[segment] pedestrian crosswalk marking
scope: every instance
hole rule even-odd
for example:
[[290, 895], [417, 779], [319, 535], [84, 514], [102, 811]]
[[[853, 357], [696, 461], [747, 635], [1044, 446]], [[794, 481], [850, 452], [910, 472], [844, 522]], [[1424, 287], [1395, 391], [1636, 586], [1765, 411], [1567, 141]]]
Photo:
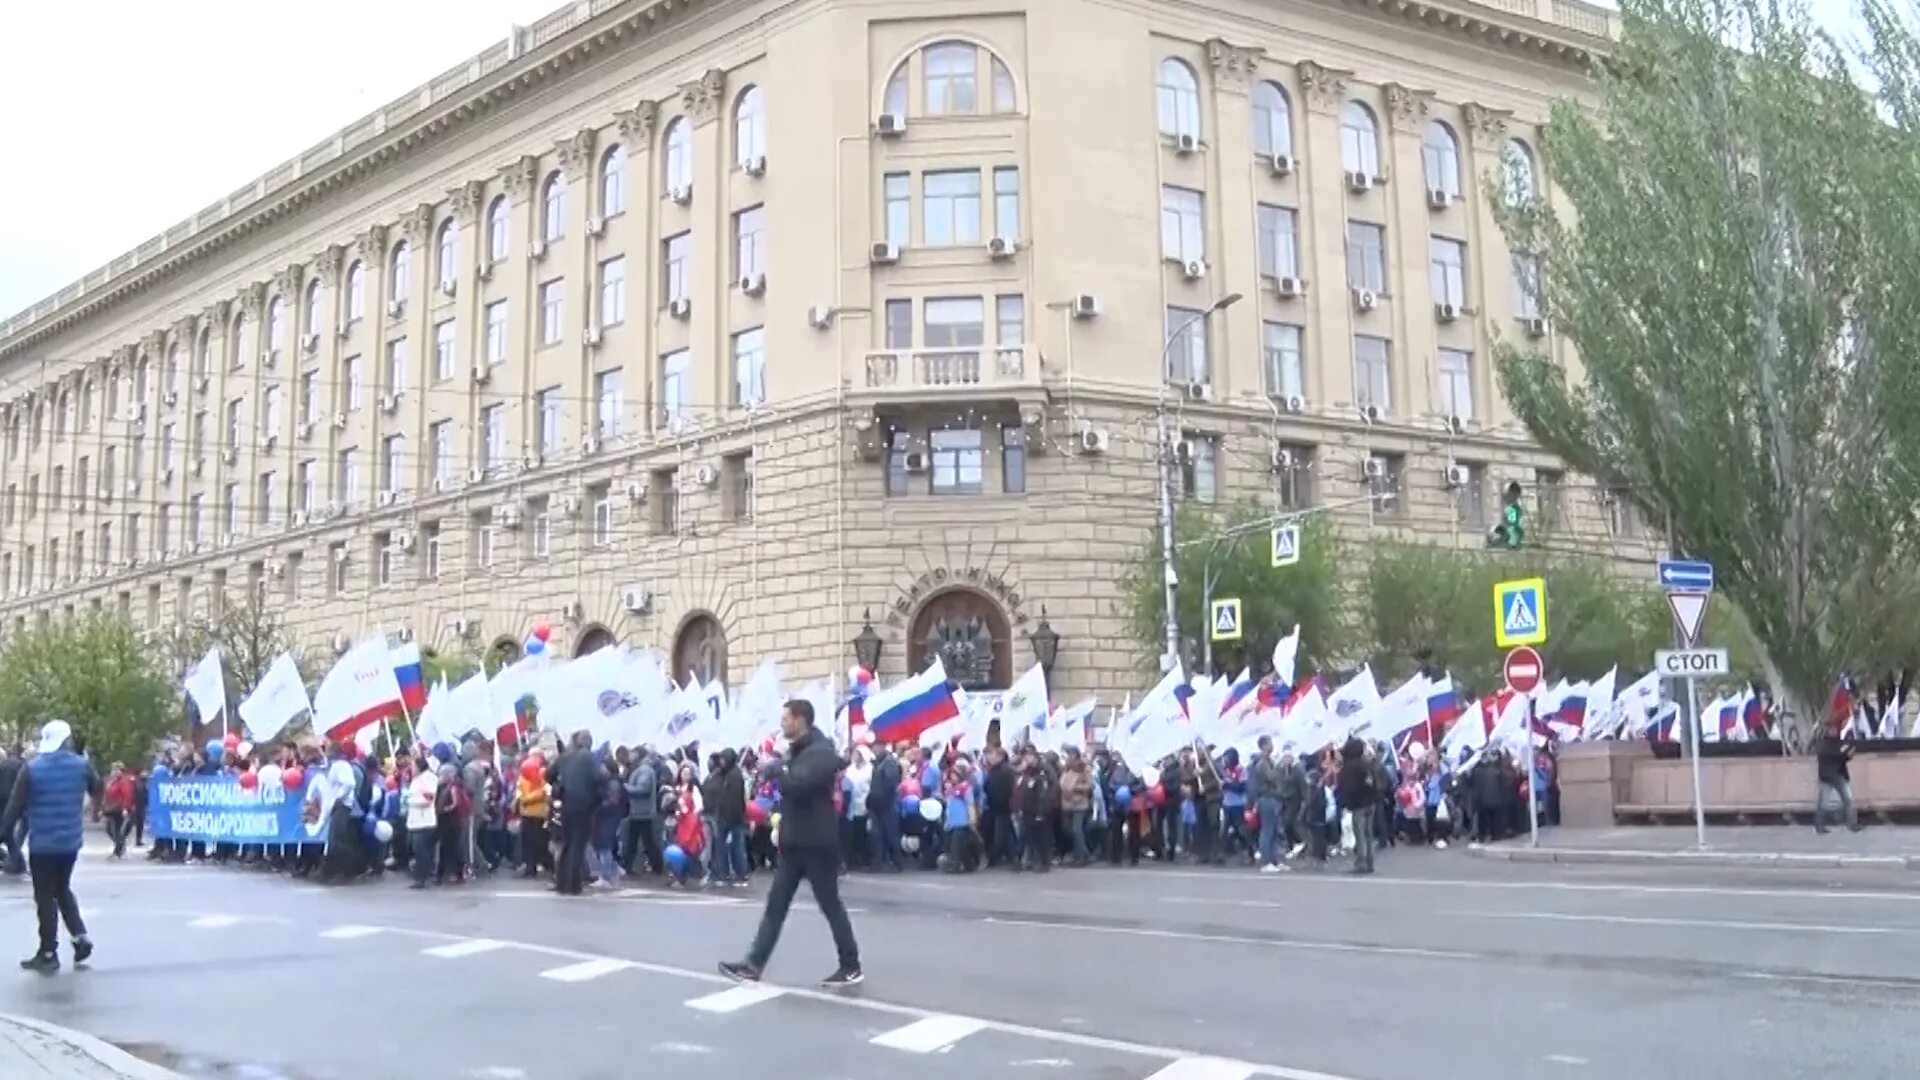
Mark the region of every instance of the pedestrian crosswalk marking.
[[188, 923], [189, 927], [197, 929], [220, 929], [227, 928], [237, 925], [242, 921], [239, 917], [230, 915], [209, 915], [194, 919]]
[[929, 1053], [946, 1049], [962, 1039], [987, 1027], [986, 1022], [967, 1017], [948, 1015], [935, 1015], [881, 1034], [870, 1040], [871, 1044], [916, 1053]]
[[731, 1013], [780, 996], [785, 992], [778, 987], [743, 985], [720, 992], [689, 1000], [684, 1005], [697, 1010], [719, 1014]]
[[633, 967], [630, 962], [606, 958], [598, 958], [541, 972], [540, 977], [561, 982], [584, 982]]
[[1255, 1075], [1257, 1071], [1254, 1067], [1245, 1063], [1209, 1057], [1193, 1057], [1177, 1060], [1153, 1074], [1146, 1080], [1244, 1080]]
[[423, 955], [444, 959], [457, 959], [493, 951], [507, 947], [505, 942], [489, 939], [468, 939], [421, 950]]
[[383, 931], [378, 927], [359, 925], [344, 925], [321, 932], [320, 937], [333, 940], [349, 940], [376, 935]]

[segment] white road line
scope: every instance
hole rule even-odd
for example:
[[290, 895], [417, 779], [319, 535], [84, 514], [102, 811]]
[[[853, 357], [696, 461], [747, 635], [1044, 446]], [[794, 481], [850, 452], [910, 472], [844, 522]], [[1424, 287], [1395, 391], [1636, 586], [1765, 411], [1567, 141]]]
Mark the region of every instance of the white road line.
[[[1367, 876], [1363, 879], [1342, 876], [1301, 873], [1279, 876], [1289, 883], [1358, 888], [1403, 887], [1423, 888], [1442, 887], [1499, 890], [1532, 890], [1660, 895], [1695, 895], [1879, 901], [1920, 900], [1920, 893], [1908, 891], [1849, 891], [1800, 888], [1733, 888], [1710, 885], [1642, 885], [1593, 882], [1519, 881]], [[1243, 879], [1217, 873], [1171, 869], [1155, 869], [1150, 876], [1233, 882]], [[906, 884], [879, 878], [868, 878], [862, 884]], [[943, 883], [924, 883], [931, 888]]]
[[573, 964], [540, 972], [540, 977], [561, 982], [584, 982], [619, 971], [626, 970], [635, 966], [629, 962], [610, 958], [600, 957]]
[[1572, 1055], [1556, 1054], [1551, 1054], [1546, 1056], [1545, 1060], [1559, 1064], [1577, 1067], [1589, 1065], [1588, 1059]]
[[207, 915], [189, 921], [187, 925], [192, 928], [199, 929], [220, 929], [227, 928], [237, 925], [242, 921], [239, 917], [228, 915]]
[[727, 1014], [780, 996], [785, 992], [779, 987], [760, 985], [741, 985], [731, 989], [689, 1000], [684, 1003], [687, 1007], [710, 1013]]
[[1785, 983], [1800, 982], [1861, 988], [1881, 988], [1913, 992], [1916, 988], [1914, 982], [1883, 977], [1867, 976], [1837, 976], [1810, 974], [1757, 972], [1732, 972], [1733, 977], [1747, 980]]
[[870, 1044], [921, 1054], [945, 1050], [964, 1038], [986, 1028], [987, 1022], [971, 1018], [951, 1015], [937, 1015], [924, 1018], [876, 1036], [870, 1040]]
[[987, 917], [982, 922], [995, 925], [1061, 931], [1271, 947], [1275, 948], [1459, 960], [1476, 959], [1472, 953], [1424, 948], [1311, 941], [1278, 941], [1257, 937], [1124, 927], [1110, 927], [1028, 920]]
[[351, 940], [376, 935], [382, 932], [380, 927], [359, 925], [344, 925], [323, 931], [318, 935], [323, 938], [334, 940]]
[[1244, 1063], [1222, 1059], [1202, 1057], [1192, 1057], [1173, 1062], [1152, 1075], [1148, 1080], [1244, 1080], [1256, 1074], [1254, 1068]]
[[422, 955], [443, 959], [457, 959], [486, 953], [507, 947], [507, 942], [490, 939], [470, 939], [424, 949]]
[[1855, 935], [1920, 934], [1920, 927], [1887, 927], [1725, 920], [1541, 912], [1453, 911], [1439, 911], [1434, 914], [1494, 919], [1523, 919], [1585, 923], [1601, 923], [1640, 926], [1662, 926], [1725, 930]]

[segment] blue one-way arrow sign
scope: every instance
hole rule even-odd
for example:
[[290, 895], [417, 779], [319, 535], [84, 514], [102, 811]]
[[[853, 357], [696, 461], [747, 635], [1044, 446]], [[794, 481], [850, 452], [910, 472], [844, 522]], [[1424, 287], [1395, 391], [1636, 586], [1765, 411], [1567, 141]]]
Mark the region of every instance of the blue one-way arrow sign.
[[1711, 591], [1714, 587], [1714, 572], [1711, 564], [1703, 561], [1681, 560], [1660, 560], [1657, 565], [1656, 579], [1660, 586], [1669, 591]]

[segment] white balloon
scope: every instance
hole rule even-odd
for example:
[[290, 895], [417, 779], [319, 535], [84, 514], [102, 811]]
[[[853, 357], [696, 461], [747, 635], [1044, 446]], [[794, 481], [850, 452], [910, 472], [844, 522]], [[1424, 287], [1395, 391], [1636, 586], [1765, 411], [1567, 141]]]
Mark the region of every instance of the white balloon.
[[920, 816], [927, 822], [936, 823], [940, 821], [944, 813], [944, 807], [941, 799], [934, 797], [922, 798], [919, 807]]
[[390, 842], [393, 836], [393, 827], [390, 821], [382, 820], [375, 825], [375, 834], [377, 841], [383, 844]]
[[276, 788], [281, 786], [283, 781], [283, 774], [281, 768], [276, 764], [269, 763], [259, 768], [258, 775], [261, 786], [265, 787]]
[[253, 744], [249, 741], [242, 740], [238, 745], [236, 749], [238, 755], [243, 758], [251, 755], [254, 748]]
[[1161, 779], [1159, 770], [1156, 766], [1148, 765], [1141, 770], [1140, 777], [1145, 787], [1151, 788], [1159, 785]]

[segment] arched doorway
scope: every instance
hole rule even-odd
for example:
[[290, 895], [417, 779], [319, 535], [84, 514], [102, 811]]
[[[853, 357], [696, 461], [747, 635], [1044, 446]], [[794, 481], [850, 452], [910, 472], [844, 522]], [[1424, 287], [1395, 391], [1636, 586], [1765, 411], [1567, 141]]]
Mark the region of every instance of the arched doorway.
[[698, 678], [702, 684], [717, 681], [724, 685], [727, 680], [728, 647], [724, 629], [712, 615], [701, 613], [688, 618], [676, 636], [672, 653], [673, 666], [669, 674], [677, 682], [684, 682], [690, 673]]
[[1012, 686], [1012, 637], [1010, 621], [999, 603], [985, 594], [966, 588], [955, 588], [934, 594], [924, 603], [912, 622], [907, 645], [910, 672], [922, 672], [938, 655], [951, 680], [967, 690], [999, 690]]
[[576, 644], [575, 658], [582, 657], [606, 647], [618, 644], [615, 636], [603, 626], [595, 624], [584, 629]]
[[489, 648], [484, 658], [484, 667], [490, 675], [520, 659], [522, 652], [520, 644], [515, 639], [503, 637], [495, 641]]

